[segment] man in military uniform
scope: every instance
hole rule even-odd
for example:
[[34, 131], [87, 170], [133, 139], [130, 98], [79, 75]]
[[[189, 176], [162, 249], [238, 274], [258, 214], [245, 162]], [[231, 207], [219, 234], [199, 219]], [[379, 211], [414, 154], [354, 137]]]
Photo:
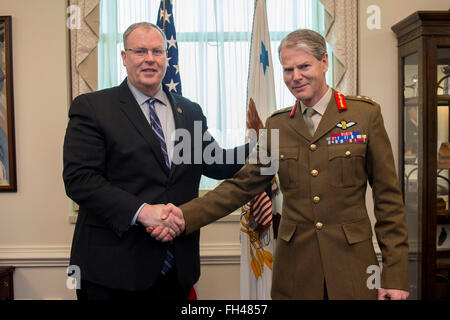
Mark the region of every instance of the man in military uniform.
[[[408, 251], [406, 218], [396, 175], [391, 145], [383, 123], [379, 105], [368, 98], [344, 96], [328, 87], [325, 80], [325, 74], [328, 68], [328, 58], [325, 41], [322, 36], [310, 30], [297, 30], [288, 35], [280, 44], [279, 55], [282, 63], [285, 83], [297, 100], [294, 106], [274, 112], [266, 121], [268, 135], [267, 144], [260, 143], [258, 152], [265, 148], [269, 152], [278, 149], [280, 187], [283, 193], [283, 208], [273, 270], [272, 299], [406, 299], [408, 295]], [[261, 169], [268, 166], [259, 162], [255, 164], [249, 163], [231, 179], [225, 181], [214, 190], [181, 206], [186, 222], [186, 234], [190, 233], [234, 211], [264, 189], [274, 176], [261, 174]], [[372, 228], [365, 204], [367, 180], [373, 189], [376, 222], [374, 228], [383, 258], [380, 289], [371, 289], [371, 277], [378, 264], [372, 241]], [[271, 133], [275, 129], [279, 130], [279, 146], [272, 144]]]

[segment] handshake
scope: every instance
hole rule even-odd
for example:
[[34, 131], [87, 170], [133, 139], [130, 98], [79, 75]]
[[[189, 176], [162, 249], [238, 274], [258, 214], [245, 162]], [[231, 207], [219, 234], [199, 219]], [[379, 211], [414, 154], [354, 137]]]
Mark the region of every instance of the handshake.
[[136, 220], [143, 225], [151, 236], [157, 240], [163, 242], [172, 241], [175, 237], [180, 235], [185, 230], [185, 221], [183, 215], [182, 210], [174, 205], [170, 203], [166, 205], [161, 204], [153, 205], [145, 204], [141, 210]]

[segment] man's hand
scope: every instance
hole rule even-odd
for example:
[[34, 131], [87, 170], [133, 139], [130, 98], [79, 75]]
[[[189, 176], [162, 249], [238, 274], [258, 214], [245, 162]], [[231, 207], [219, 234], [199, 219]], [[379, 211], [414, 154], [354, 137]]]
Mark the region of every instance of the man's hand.
[[405, 300], [409, 297], [409, 293], [408, 291], [393, 289], [387, 289], [379, 288], [378, 291], [378, 300]]
[[252, 98], [250, 98], [250, 100], [247, 115], [247, 121], [246, 123], [247, 129], [252, 129], [256, 131], [258, 139], [259, 137], [259, 130], [263, 128], [264, 126], [259, 116], [254, 102]]
[[185, 222], [181, 210], [172, 204], [164, 205], [161, 204], [157, 205], [144, 205], [144, 206], [138, 216], [137, 221], [141, 223], [150, 232], [154, 231], [153, 237], [157, 240], [165, 242], [171, 240], [182, 233], [185, 227]]

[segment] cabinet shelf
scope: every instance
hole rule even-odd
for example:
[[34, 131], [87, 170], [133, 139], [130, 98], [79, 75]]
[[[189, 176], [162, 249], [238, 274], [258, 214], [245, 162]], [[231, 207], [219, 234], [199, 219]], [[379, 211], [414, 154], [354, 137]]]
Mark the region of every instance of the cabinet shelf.
[[[446, 106], [448, 107], [450, 103], [450, 95], [437, 95], [438, 106]], [[418, 97], [408, 97], [407, 99], [406, 97], [404, 103], [405, 107], [409, 107], [418, 106]]]
[[440, 106], [442, 105], [446, 105], [448, 106], [449, 101], [450, 103], [450, 95], [438, 95], [437, 97], [438, 101], [438, 105]]
[[445, 269], [449, 269], [450, 267], [450, 257], [440, 258], [438, 256], [437, 261], [437, 269], [440, 270]]
[[449, 224], [450, 222], [450, 210], [444, 209], [446, 210], [437, 210], [437, 223], [440, 224]]

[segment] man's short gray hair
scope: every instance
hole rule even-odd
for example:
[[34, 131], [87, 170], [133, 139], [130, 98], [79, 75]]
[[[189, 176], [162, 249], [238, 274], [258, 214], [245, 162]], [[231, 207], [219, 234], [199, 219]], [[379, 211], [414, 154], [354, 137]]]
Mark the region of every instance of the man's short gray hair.
[[152, 23], [146, 22], [139, 22], [131, 25], [127, 28], [123, 35], [123, 40], [124, 48], [127, 49], [126, 43], [129, 36], [132, 32], [133, 31], [138, 28], [141, 27], [149, 29], [156, 29], [162, 36], [164, 40], [164, 49], [168, 48], [167, 47], [167, 39], [165, 33], [156, 25]]
[[281, 62], [281, 50], [285, 48], [293, 48], [302, 49], [308, 52], [314, 56], [317, 60], [321, 60], [326, 52], [326, 42], [324, 38], [318, 33], [312, 30], [306, 29], [299, 29], [292, 32], [285, 37], [281, 42], [278, 49], [279, 57]]

